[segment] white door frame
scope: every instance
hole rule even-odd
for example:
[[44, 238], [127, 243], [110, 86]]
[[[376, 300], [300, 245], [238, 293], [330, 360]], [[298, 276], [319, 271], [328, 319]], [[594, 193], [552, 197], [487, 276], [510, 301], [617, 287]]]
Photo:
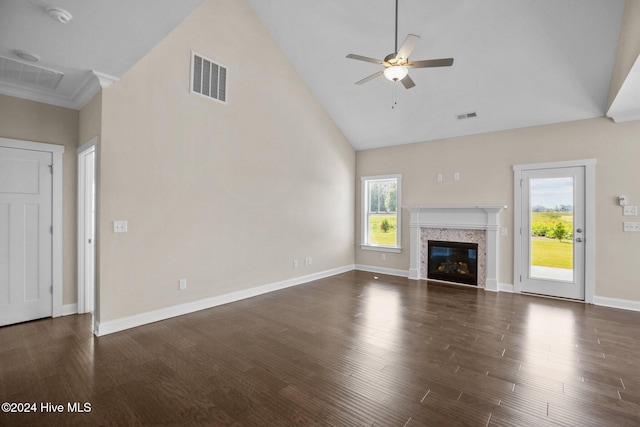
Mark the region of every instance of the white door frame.
[[[95, 184], [96, 176], [96, 172], [95, 168], [97, 152], [98, 137], [95, 137], [77, 149], [78, 163], [78, 180], [77, 245], [77, 280], [78, 284], [77, 297], [78, 301], [77, 303], [78, 313], [94, 312], [95, 308], [95, 258], [91, 260], [86, 259], [86, 244], [88, 236], [86, 236], [86, 223], [87, 213], [85, 209], [87, 203], [86, 194], [87, 196], [86, 165], [83, 159], [86, 155], [93, 152], [94, 157], [93, 181]], [[92, 263], [94, 274], [93, 280], [86, 281], [86, 267], [87, 263]], [[93, 247], [96, 248], [96, 237], [94, 232], [93, 241]]]
[[52, 317], [58, 317], [63, 315], [63, 246], [62, 242], [63, 220], [63, 209], [62, 204], [63, 187], [62, 182], [64, 146], [44, 143], [3, 138], [0, 137], [0, 147], [45, 152], [52, 154], [53, 175], [52, 178], [52, 222], [53, 226], [52, 235]]
[[531, 170], [574, 167], [584, 167], [585, 173], [585, 231], [584, 236], [585, 254], [584, 267], [585, 303], [593, 303], [595, 284], [595, 171], [596, 159], [591, 159], [535, 164], [513, 165], [514, 177], [514, 274], [513, 280], [514, 286], [514, 293], [521, 293], [522, 288], [520, 280], [521, 275], [525, 274], [522, 263], [522, 189], [520, 185], [523, 170]]

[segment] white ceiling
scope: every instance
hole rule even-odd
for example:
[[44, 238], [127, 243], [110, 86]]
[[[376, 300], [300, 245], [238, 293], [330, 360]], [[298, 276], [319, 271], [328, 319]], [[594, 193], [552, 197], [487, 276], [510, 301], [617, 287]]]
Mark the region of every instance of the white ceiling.
[[[106, 81], [118, 79], [154, 46], [198, 7], [205, 0], [0, 0], [0, 56], [24, 62], [15, 55], [14, 50], [22, 50], [37, 54], [42, 59], [33, 65], [65, 73], [56, 90], [44, 90], [36, 86], [20, 84], [10, 79], [0, 79], [0, 93], [11, 95], [71, 108], [80, 108], [100, 87], [96, 86], [97, 76]], [[48, 6], [60, 7], [70, 12], [74, 18], [68, 23], [62, 24], [53, 20], [47, 13]]]
[[[247, 0], [317, 98], [357, 150], [604, 116], [625, 0], [400, 0], [399, 27], [399, 45], [409, 32], [423, 37], [411, 55], [411, 60], [454, 57], [453, 67], [409, 70], [416, 87], [408, 90], [381, 77], [359, 86], [355, 82], [379, 70], [379, 65], [345, 58], [349, 52], [381, 59], [394, 50], [395, 0], [334, 0], [312, 1], [290, 0]], [[0, 0], [0, 56], [16, 59], [14, 49], [30, 51], [41, 56], [40, 66], [64, 72], [65, 76], [56, 90], [48, 93], [0, 79], [0, 93], [16, 95], [21, 88], [24, 97], [78, 109], [86, 100], [86, 84], [97, 76], [118, 78], [205, 0], [50, 0]], [[53, 21], [45, 12], [48, 4], [70, 10], [75, 19], [65, 25]], [[457, 120], [455, 115], [476, 112], [477, 118]]]

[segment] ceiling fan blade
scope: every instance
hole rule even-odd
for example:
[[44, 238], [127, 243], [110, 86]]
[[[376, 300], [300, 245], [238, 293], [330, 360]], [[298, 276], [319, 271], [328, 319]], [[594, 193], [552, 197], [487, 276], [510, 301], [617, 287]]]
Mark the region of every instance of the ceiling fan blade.
[[412, 34], [408, 34], [404, 42], [401, 47], [398, 51], [396, 57], [396, 62], [406, 62], [409, 56], [417, 44], [420, 39], [420, 37], [416, 35]]
[[364, 78], [364, 79], [358, 81], [354, 84], [360, 85], [365, 83], [383, 74], [383, 70], [380, 71], [369, 76]]
[[454, 59], [452, 58], [442, 58], [444, 59], [422, 60], [409, 62], [406, 66], [412, 68], [419, 68], [440, 67], [444, 67], [453, 65]]
[[405, 89], [409, 89], [415, 86], [415, 84], [408, 74], [401, 80], [401, 82], [405, 88]]
[[377, 59], [363, 56], [354, 54], [349, 54], [345, 57], [352, 59], [379, 64], [384, 64], [384, 61], [382, 60]]

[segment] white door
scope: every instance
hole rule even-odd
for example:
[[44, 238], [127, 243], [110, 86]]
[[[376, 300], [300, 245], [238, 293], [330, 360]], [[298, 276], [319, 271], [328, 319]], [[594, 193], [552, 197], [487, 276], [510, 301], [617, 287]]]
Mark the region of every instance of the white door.
[[585, 299], [585, 189], [585, 167], [560, 167], [546, 169], [524, 170], [521, 177], [522, 195], [522, 233], [521, 290], [525, 292], [581, 300]]
[[46, 152], [0, 147], [0, 326], [46, 317], [52, 317], [52, 154]]

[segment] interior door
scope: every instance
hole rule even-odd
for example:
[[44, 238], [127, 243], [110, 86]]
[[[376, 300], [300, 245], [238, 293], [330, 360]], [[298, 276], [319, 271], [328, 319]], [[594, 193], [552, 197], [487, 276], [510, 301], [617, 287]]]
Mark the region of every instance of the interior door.
[[52, 154], [46, 152], [0, 147], [0, 326], [46, 317], [52, 317]]
[[96, 214], [95, 161], [96, 155], [95, 144], [86, 149], [79, 151], [78, 158], [78, 244], [78, 313], [93, 313], [94, 309], [95, 279], [95, 220]]
[[557, 168], [528, 170], [523, 171], [521, 183], [522, 189], [522, 264], [521, 290], [525, 292], [581, 300], [585, 298], [584, 264], [585, 256], [585, 167], [561, 167]]

